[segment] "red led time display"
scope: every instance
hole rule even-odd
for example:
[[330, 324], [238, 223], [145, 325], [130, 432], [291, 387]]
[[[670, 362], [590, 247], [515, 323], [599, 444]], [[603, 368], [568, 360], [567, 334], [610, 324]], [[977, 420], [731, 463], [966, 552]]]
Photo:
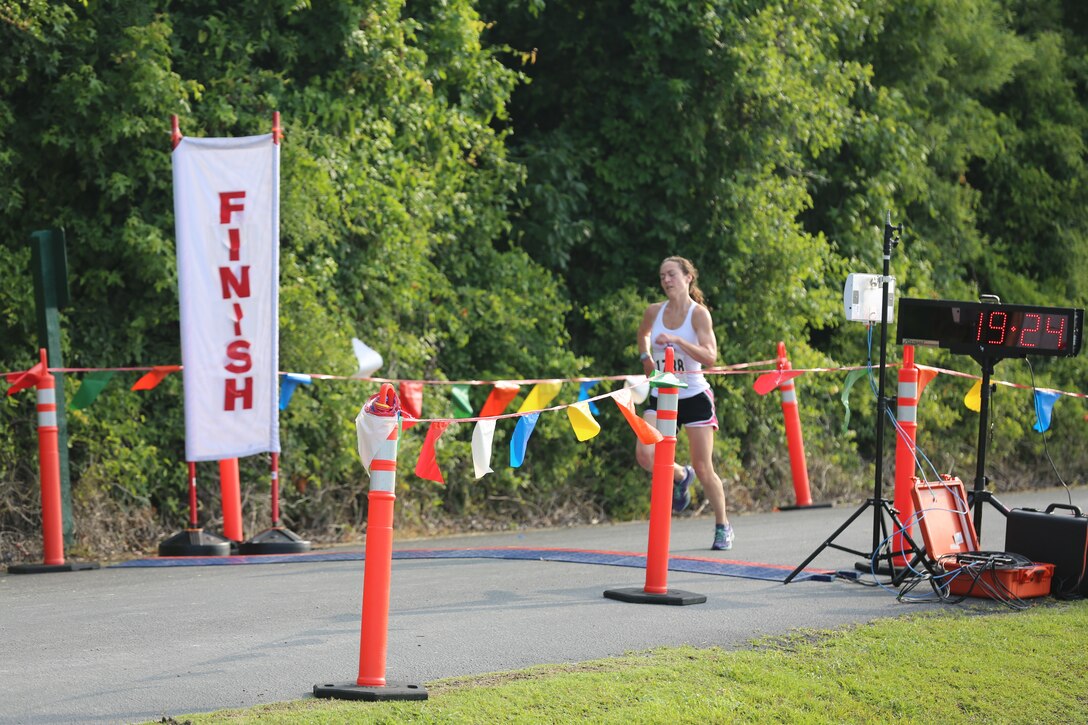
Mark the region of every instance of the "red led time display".
[[900, 298], [897, 317], [897, 343], [944, 347], [958, 354], [994, 357], [1022, 357], [1028, 355], [1075, 356], [1080, 349], [1084, 313], [1082, 309], [1003, 304], [999, 302], [962, 302]]
[[977, 313], [975, 341], [990, 346], [1009, 346], [1026, 350], [1037, 349], [1052, 351], [1063, 351], [1067, 341], [1070, 316], [1066, 313], [1060, 314], [1033, 312], [1021, 312], [1013, 313], [1002, 310], [982, 310]]

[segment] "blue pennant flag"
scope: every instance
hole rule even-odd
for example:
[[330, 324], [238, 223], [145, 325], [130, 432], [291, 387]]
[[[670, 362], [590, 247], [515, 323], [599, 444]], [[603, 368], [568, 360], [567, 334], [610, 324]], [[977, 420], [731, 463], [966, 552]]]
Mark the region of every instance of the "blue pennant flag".
[[1056, 392], [1035, 390], [1034, 395], [1034, 401], [1036, 417], [1036, 422], [1033, 427], [1034, 430], [1040, 433], [1044, 432], [1050, 428], [1053, 407], [1060, 394]]
[[510, 450], [510, 466], [518, 469], [523, 463], [528, 441], [534, 429], [539, 417], [539, 411], [523, 415], [519, 418], [511, 439]]
[[[599, 381], [599, 380], [581, 382], [578, 397], [578, 402], [586, 400], [590, 397], [589, 392]], [[597, 407], [595, 402], [590, 402], [589, 405], [590, 410], [594, 416], [599, 415], [599, 410]]]
[[310, 375], [302, 374], [286, 373], [281, 376], [279, 407], [280, 411], [286, 409], [296, 388], [301, 384], [309, 385], [313, 383]]

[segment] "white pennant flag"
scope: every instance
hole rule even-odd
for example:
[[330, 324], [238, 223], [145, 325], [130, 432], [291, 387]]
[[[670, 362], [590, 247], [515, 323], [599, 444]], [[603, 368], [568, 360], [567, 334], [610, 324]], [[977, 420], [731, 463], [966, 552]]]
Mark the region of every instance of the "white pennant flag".
[[475, 473], [477, 480], [493, 470], [490, 465], [493, 437], [496, 423], [495, 419], [485, 419], [477, 422], [473, 432], [471, 448]]
[[353, 350], [359, 366], [358, 371], [351, 377], [361, 378], [365, 378], [369, 377], [383, 365], [383, 358], [377, 351], [371, 348], [359, 339], [353, 337], [352, 342]]
[[627, 376], [624, 383], [624, 388], [630, 390], [631, 399], [635, 405], [642, 404], [648, 396], [649, 392], [649, 383], [646, 375], [640, 375], [636, 376]]

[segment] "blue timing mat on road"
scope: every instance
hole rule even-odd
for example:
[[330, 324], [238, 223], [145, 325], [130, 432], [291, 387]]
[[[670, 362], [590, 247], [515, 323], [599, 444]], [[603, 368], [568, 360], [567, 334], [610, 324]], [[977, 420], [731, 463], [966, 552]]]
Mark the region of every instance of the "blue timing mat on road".
[[[396, 560], [425, 559], [471, 559], [476, 558], [558, 562], [620, 566], [645, 569], [647, 556], [638, 553], [555, 548], [500, 547], [495, 548], [419, 549], [405, 549], [393, 551], [392, 557]], [[115, 565], [110, 568], [201, 566], [344, 561], [361, 561], [365, 559], [364, 553], [359, 551], [320, 551], [294, 554], [242, 555], [211, 557], [166, 557], [132, 560]], [[793, 569], [789, 567], [701, 557], [671, 556], [669, 560], [669, 571], [726, 576], [781, 582]], [[822, 570], [803, 570], [792, 581], [832, 581], [835, 577], [833, 572]]]

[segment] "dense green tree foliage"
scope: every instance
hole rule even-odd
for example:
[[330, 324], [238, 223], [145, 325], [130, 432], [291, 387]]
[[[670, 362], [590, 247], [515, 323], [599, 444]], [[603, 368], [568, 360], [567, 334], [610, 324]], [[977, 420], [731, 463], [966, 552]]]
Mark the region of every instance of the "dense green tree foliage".
[[[176, 363], [180, 358], [169, 146], [171, 113], [189, 136], [231, 136], [267, 132], [274, 109], [284, 120], [281, 213], [281, 370], [351, 375], [353, 335], [382, 350], [385, 377], [447, 381], [636, 373], [634, 330], [645, 303], [659, 298], [656, 266], [670, 253], [692, 258], [713, 313], [723, 364], [767, 360], [784, 340], [795, 368], [860, 365], [878, 354], [862, 326], [842, 321], [841, 286], [848, 272], [879, 272], [884, 215], [906, 226], [892, 264], [902, 294], [966, 300], [991, 292], [1011, 302], [1082, 306], [1088, 301], [1088, 12], [1073, 0], [746, 0], [742, 2], [517, 0], [316, 0], [215, 2], [6, 0], [0, 14], [0, 369], [28, 368], [37, 345], [27, 239], [32, 230], [60, 225], [67, 233], [72, 305], [63, 312], [65, 365], [94, 368]], [[444, 489], [409, 475], [423, 435], [405, 435], [398, 488], [401, 516], [415, 527], [475, 526], [645, 514], [649, 487], [631, 458], [632, 436], [614, 410], [602, 409], [600, 437], [577, 444], [562, 414], [543, 414], [524, 466], [512, 470], [501, 461], [513, 423], [498, 426], [495, 474], [473, 478], [468, 426], [452, 426], [440, 445]], [[69, 415], [77, 526], [90, 546], [92, 529], [137, 545], [181, 523], [184, 477], [180, 379], [176, 375], [148, 394], [115, 382], [92, 407]], [[355, 455], [352, 419], [374, 385], [340, 379], [305, 388], [281, 416], [285, 519], [313, 536], [352, 535], [365, 521], [365, 477]], [[713, 378], [722, 428], [716, 459], [735, 505], [774, 505], [792, 500], [778, 401], [754, 395], [750, 375]], [[854, 497], [870, 483], [875, 405], [866, 385], [853, 393], [850, 431], [842, 431], [841, 374], [812, 374], [799, 387], [815, 497]], [[32, 400], [26, 395], [5, 399], [0, 437], [0, 555], [10, 555], [6, 540], [34, 540], [36, 471]], [[996, 399], [991, 475], [1006, 485], [1054, 480], [1032, 422], [1030, 393], [1001, 391]], [[978, 419], [961, 405], [964, 386], [948, 383], [927, 390], [919, 442], [940, 469], [970, 475]], [[1085, 365], [1077, 359], [1002, 363], [1002, 378], [1077, 392]], [[1084, 466], [1079, 400], [1067, 399], [1049, 446], [1066, 450], [1069, 476]], [[266, 463], [258, 457], [243, 462], [250, 522], [265, 516]], [[450, 414], [448, 386], [429, 386], [425, 416]], [[924, 350], [920, 362], [972, 372], [971, 362]], [[216, 517], [215, 486], [202, 488], [204, 518]]]

